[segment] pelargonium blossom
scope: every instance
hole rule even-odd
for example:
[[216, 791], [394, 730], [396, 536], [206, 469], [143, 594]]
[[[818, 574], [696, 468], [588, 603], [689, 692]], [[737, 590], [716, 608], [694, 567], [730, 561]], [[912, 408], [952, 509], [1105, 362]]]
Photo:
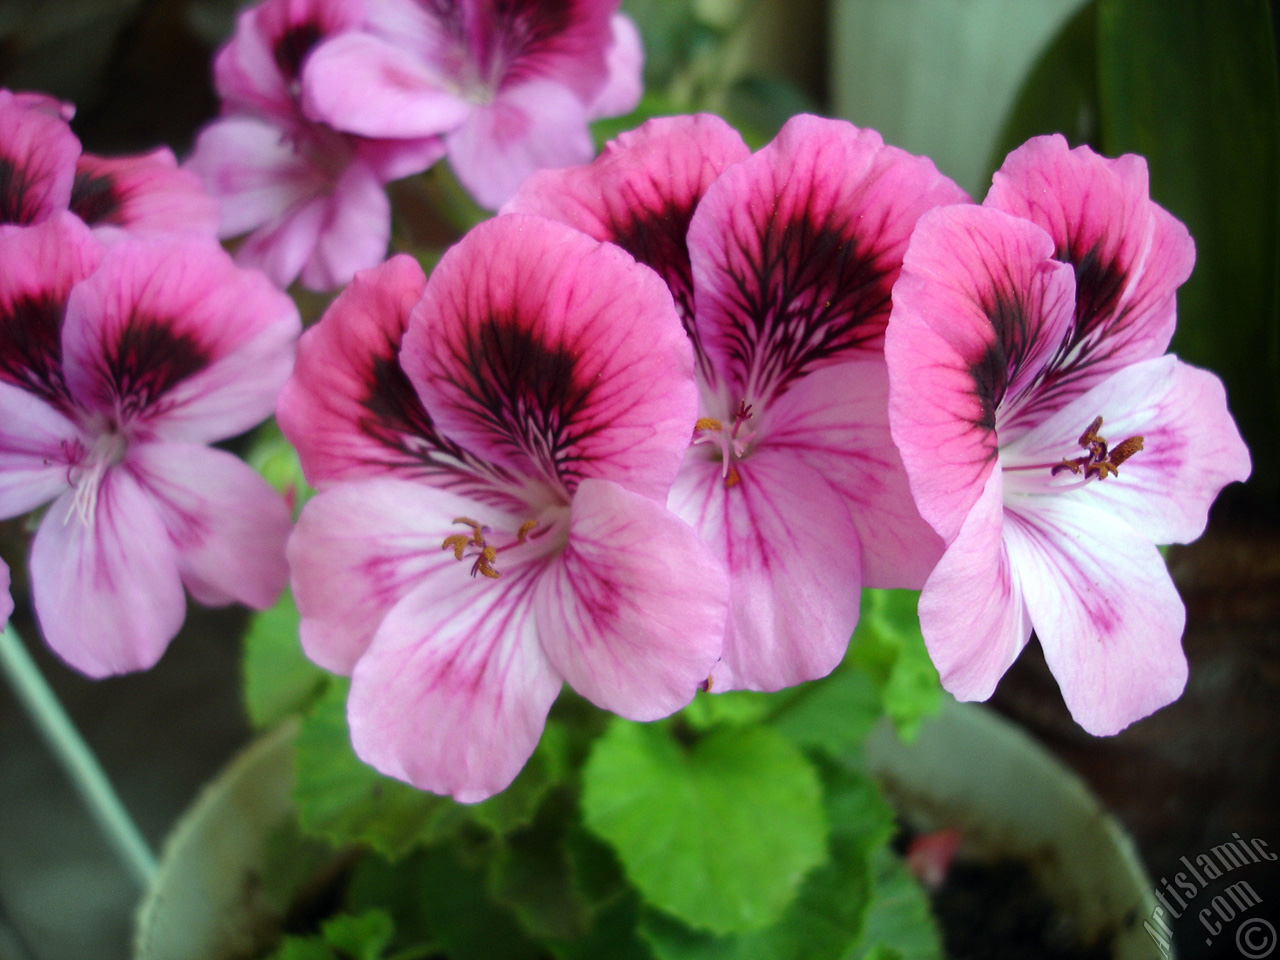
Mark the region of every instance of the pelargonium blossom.
[[48, 643], [67, 663], [94, 677], [148, 668], [158, 659], [185, 619], [184, 587], [202, 604], [241, 602], [258, 608], [272, 604], [287, 578], [284, 547], [291, 516], [282, 499], [245, 463], [206, 444], [241, 433], [266, 417], [290, 368], [299, 321], [293, 305], [260, 275], [238, 269], [212, 239], [122, 237], [105, 246], [72, 214], [63, 213], [36, 225], [0, 234], [0, 517], [15, 517], [49, 503], [33, 541], [30, 570], [36, 612]]
[[327, 39], [362, 31], [367, 17], [363, 0], [266, 0], [240, 13], [235, 34], [214, 59], [215, 82], [225, 113], [199, 134], [187, 165], [219, 200], [219, 232], [224, 238], [249, 234], [237, 251], [237, 261], [263, 270], [282, 288], [299, 278], [308, 289], [331, 290], [347, 282], [357, 270], [378, 264], [386, 255], [392, 214], [383, 184], [424, 170], [445, 154], [439, 136], [374, 139], [340, 133], [302, 110], [300, 76], [313, 49]]
[[806, 115], [790, 120], [771, 144], [753, 156], [731, 128], [711, 115], [655, 120], [613, 142], [591, 166], [535, 174], [503, 211], [539, 213], [621, 246], [658, 271], [672, 288], [694, 347], [701, 400], [700, 415], [669, 505], [696, 528], [729, 570], [733, 600], [722, 660], [713, 672], [711, 688], [772, 690], [825, 675], [840, 661], [858, 617], [860, 587], [919, 587], [942, 547], [914, 507], [889, 429], [882, 343], [892, 289], [911, 230], [921, 213], [936, 205], [963, 201], [966, 195], [927, 160], [885, 145], [876, 132]]
[[891, 385], [890, 418], [920, 510], [948, 545], [924, 587], [919, 610], [925, 639], [945, 687], [960, 699], [985, 699], [1035, 630], [1073, 717], [1093, 734], [1111, 734], [1177, 698], [1186, 683], [1187, 665], [1180, 643], [1186, 613], [1155, 544], [1190, 542], [1204, 530], [1209, 506], [1223, 485], [1247, 478], [1251, 464], [1216, 377], [1165, 354], [1176, 323], [1175, 291], [1191, 272], [1195, 248], [1184, 226], [1149, 199], [1145, 161], [1131, 154], [1111, 161], [1056, 136], [1033, 139], [1008, 156], [982, 206], [948, 207], [922, 217], [908, 249], [885, 342]]
[[216, 207], [195, 176], [179, 168], [171, 150], [161, 147], [147, 154], [106, 157], [81, 152], [81, 144], [68, 124], [75, 107], [41, 94], [14, 94], [0, 89], [0, 225], [30, 226], [69, 210], [108, 239], [117, 232], [214, 235], [217, 217]]
[[352, 676], [348, 709], [353, 745], [361, 757], [384, 773], [469, 803], [504, 789], [531, 755], [562, 681], [603, 708], [640, 721], [665, 716], [690, 700], [719, 655], [727, 608], [726, 574], [694, 532], [663, 505], [697, 416], [692, 353], [664, 284], [624, 252], [540, 217], [510, 216], [480, 224], [444, 256], [427, 281], [414, 260], [402, 255], [358, 276], [300, 343], [297, 369], [279, 399], [278, 418], [318, 493], [304, 509], [288, 547], [304, 649], [321, 666]]
[[537, 169], [583, 163], [594, 154], [588, 121], [629, 112], [640, 99], [642, 54], [638, 32], [628, 18], [615, 13], [619, 0], [459, 0], [443, 4], [427, 0], [386, 0], [370, 10], [368, 30], [339, 36], [318, 46], [303, 71], [304, 101], [313, 115], [348, 133], [386, 138], [442, 135], [456, 175], [481, 205], [495, 209], [511, 196], [524, 178]]

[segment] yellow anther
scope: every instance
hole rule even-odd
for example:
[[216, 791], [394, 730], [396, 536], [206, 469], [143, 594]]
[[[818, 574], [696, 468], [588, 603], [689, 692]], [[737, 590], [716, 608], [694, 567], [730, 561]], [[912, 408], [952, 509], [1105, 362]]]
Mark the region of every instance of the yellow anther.
[[1109, 460], [1113, 467], [1117, 467], [1126, 460], [1144, 448], [1144, 439], [1140, 436], [1134, 436], [1123, 441], [1111, 450]]
[[497, 579], [502, 575], [492, 566], [496, 559], [496, 550], [490, 546], [484, 546], [472, 569], [473, 577], [477, 572], [490, 579]]
[[725, 489], [731, 488], [739, 483], [741, 479], [740, 475], [735, 465], [731, 463], [728, 467], [724, 480], [724, 485]]
[[462, 560], [464, 551], [470, 540], [468, 536], [461, 534], [453, 534], [445, 538], [442, 545], [442, 549], [452, 549], [456, 560]]
[[456, 524], [463, 524], [470, 527], [473, 532], [469, 542], [478, 547], [484, 547], [484, 525], [477, 521], [466, 517], [456, 517], [452, 522]]
[[719, 432], [723, 430], [723, 424], [715, 418], [704, 417], [698, 419], [695, 424], [695, 432], [707, 430]]
[[529, 533], [538, 525], [538, 521], [531, 519], [522, 523], [517, 532], [517, 543], [524, 543]]

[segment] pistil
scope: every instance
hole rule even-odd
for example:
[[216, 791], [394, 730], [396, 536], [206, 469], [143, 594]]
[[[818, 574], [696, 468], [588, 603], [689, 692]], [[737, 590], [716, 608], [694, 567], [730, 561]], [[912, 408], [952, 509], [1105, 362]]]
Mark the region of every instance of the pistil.
[[1137, 436], [1128, 438], [1113, 447], [1109, 447], [1106, 441], [1099, 433], [1104, 419], [1098, 415], [1078, 440], [1079, 445], [1088, 452], [1085, 456], [1062, 460], [1051, 468], [1051, 473], [1055, 476], [1065, 469], [1076, 475], [1083, 473], [1085, 479], [1095, 478], [1101, 480], [1111, 476], [1118, 476], [1118, 466], [1143, 449], [1143, 437]]

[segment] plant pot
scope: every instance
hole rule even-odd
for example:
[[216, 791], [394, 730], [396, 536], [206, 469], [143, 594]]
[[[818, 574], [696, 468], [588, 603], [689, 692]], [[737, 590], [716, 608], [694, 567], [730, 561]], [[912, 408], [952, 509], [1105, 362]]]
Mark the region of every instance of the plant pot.
[[939, 714], [928, 721], [911, 744], [902, 743], [888, 726], [878, 729], [867, 744], [868, 766], [911, 826], [925, 831], [955, 826], [965, 838], [965, 850], [982, 860], [1026, 863], [1055, 907], [1073, 920], [1075, 929], [1086, 943], [1106, 943], [1114, 960], [1155, 960], [1167, 957], [1142, 926], [1155, 907], [1152, 886], [1125, 831], [1077, 776], [1018, 728], [985, 708], [947, 700]]
[[252, 955], [254, 948], [277, 930], [281, 916], [265, 895], [258, 881], [265, 861], [267, 837], [292, 814], [293, 764], [291, 746], [298, 724], [284, 724], [246, 748], [203, 791], [179, 821], [166, 842], [157, 876], [141, 905], [138, 916], [134, 955], [137, 960], [215, 960]]

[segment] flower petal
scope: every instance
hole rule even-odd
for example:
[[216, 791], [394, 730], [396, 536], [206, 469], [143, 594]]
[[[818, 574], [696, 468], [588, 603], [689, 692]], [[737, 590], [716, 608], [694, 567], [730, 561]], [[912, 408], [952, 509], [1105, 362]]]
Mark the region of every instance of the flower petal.
[[0, 89], [0, 224], [30, 225], [44, 221], [67, 207], [72, 185], [76, 158], [80, 152], [80, 144], [65, 120], [51, 109], [43, 107], [31, 99]]
[[357, 271], [379, 265], [386, 257], [391, 228], [390, 202], [381, 183], [373, 171], [363, 163], [353, 162], [335, 181], [330, 192], [324, 198], [324, 218], [317, 235], [314, 247], [301, 267], [299, 278], [303, 286], [314, 291], [334, 290], [350, 281]]
[[453, 131], [477, 109], [463, 97], [452, 92], [446, 80], [433, 67], [402, 47], [365, 33], [347, 33], [319, 45], [310, 56], [303, 73], [303, 105], [307, 115], [346, 132], [372, 138], [420, 138]]
[[289, 374], [300, 323], [294, 303], [258, 273], [239, 269], [213, 241], [171, 238], [159, 243], [125, 238], [107, 250], [97, 270], [72, 290], [61, 336], [68, 390], [83, 407], [133, 422], [145, 421], [149, 430], [167, 439], [206, 442], [232, 436], [255, 425], [271, 413], [279, 389]]
[[171, 149], [160, 148], [150, 153], [112, 158], [82, 154], [77, 162], [69, 209], [91, 226], [117, 226], [136, 231], [216, 235], [218, 220], [217, 203], [204, 189], [198, 177], [191, 170], [179, 169]]
[[619, 0], [569, 0], [550, 4], [542, 0], [472, 0], [463, 5], [470, 8], [467, 27], [473, 69], [482, 77], [495, 76], [501, 90], [539, 77], [567, 89], [583, 103], [591, 103], [608, 81], [606, 54], [613, 40], [612, 21]]
[[58, 496], [70, 486], [69, 466], [74, 454], [83, 450], [79, 429], [59, 411], [34, 395], [4, 382], [0, 382], [0, 465], [0, 518], [20, 516]]
[[592, 101], [589, 112], [592, 119], [620, 116], [631, 112], [639, 104], [643, 91], [643, 80], [642, 71], [644, 58], [642, 41], [637, 27], [632, 19], [622, 14], [615, 14], [611, 19], [612, 41], [607, 54], [608, 77], [606, 83]]
[[423, 579], [417, 588], [390, 611], [354, 672], [347, 711], [356, 754], [385, 774], [467, 803], [483, 800], [508, 786], [534, 750], [561, 682], [540, 648], [535, 634], [532, 573], [494, 580], [469, 577], [465, 566], [455, 563]]
[[1053, 384], [1058, 407], [1122, 366], [1161, 355], [1170, 343], [1175, 323], [1175, 290], [1189, 277], [1196, 255], [1187, 228], [1150, 200], [1146, 162], [1133, 154], [1110, 161], [1084, 146], [1071, 150], [1061, 135], [1034, 138], [1011, 153], [994, 177], [985, 205], [1034, 221], [1053, 236], [1056, 258], [1074, 265], [1077, 290], [1075, 322], [1071, 338], [1054, 364]]
[[[1246, 480], [1250, 472], [1250, 456], [1227, 409], [1225, 391], [1217, 377], [1168, 355], [1126, 367], [1095, 386], [1000, 452], [1006, 472], [1006, 491], [1036, 500], [1051, 492], [1066, 500], [1103, 508], [1155, 543], [1187, 543], [1197, 538], [1204, 530], [1212, 502], [1227, 483]], [[1098, 415], [1104, 419], [1100, 433], [1111, 441], [1111, 448], [1131, 437], [1142, 437], [1143, 448], [1126, 460], [1114, 476], [1081, 484], [1075, 475], [1060, 471], [1056, 478], [1049, 465], [1081, 455], [1077, 437]]]
[[1050, 668], [1076, 721], [1093, 735], [1111, 735], [1177, 698], [1185, 687], [1188, 666], [1180, 644], [1186, 613], [1160, 554], [1149, 541], [1107, 513], [1087, 505], [1047, 496], [1036, 501], [1034, 512], [1007, 513], [1006, 538], [1011, 563], [1017, 567], [1026, 605]]
[[721, 662], [712, 672], [712, 690], [775, 690], [826, 675], [841, 661], [858, 618], [861, 583], [859, 540], [847, 507], [821, 474], [785, 451], [758, 450], [736, 464], [737, 479], [727, 485], [722, 463], [702, 456], [703, 447], [694, 446], [671, 492], [670, 509], [692, 525], [727, 569], [730, 577], [730, 611]]
[[186, 613], [176, 550], [146, 493], [125, 470], [111, 469], [103, 476], [88, 521], [76, 505], [77, 491], [67, 491], [52, 505], [38, 529], [32, 548], [30, 570], [36, 611], [47, 643], [70, 665], [94, 678], [146, 669], [154, 665], [178, 631]]
[[63, 374], [61, 334], [67, 302], [73, 287], [95, 270], [103, 250], [86, 227], [75, 217], [64, 212], [38, 225], [0, 233], [0, 298], [0, 381], [28, 392], [67, 414], [71, 406]]
[[517, 475], [541, 477], [570, 491], [585, 477], [608, 478], [653, 499], [664, 499], [691, 436], [696, 414], [691, 348], [679, 324], [669, 292], [657, 276], [617, 247], [597, 242], [562, 225], [537, 217], [507, 214], [479, 225], [445, 255], [433, 272], [406, 332], [400, 360], [442, 433], [478, 455], [510, 468]]
[[1071, 268], [1048, 259], [1052, 240], [1035, 225], [991, 210], [965, 205], [941, 209], [922, 216], [906, 255], [885, 340], [885, 354], [890, 380], [889, 419], [921, 514], [947, 542], [953, 539], [979, 496], [1005, 436], [1007, 411], [1025, 409], [1038, 375], [1070, 326], [1073, 305]]
[[826, 479], [847, 505], [861, 547], [863, 587], [920, 589], [941, 555], [943, 543], [921, 516], [913, 500], [899, 452], [890, 435], [887, 407], [888, 375], [882, 360], [846, 362], [814, 371], [797, 381], [766, 413], [768, 424], [760, 429], [768, 448], [802, 460]]
[[899, 273], [908, 238], [919, 216], [935, 205], [965, 201], [965, 194], [925, 159], [885, 145], [878, 134], [843, 122], [802, 115], [789, 120], [772, 143], [751, 158], [729, 168], [709, 187], [690, 223], [688, 241], [694, 275], [698, 337], [716, 372], [732, 391], [753, 403], [767, 401], [808, 370], [839, 360], [879, 355], [890, 306], [890, 291]]
[[502, 526], [492, 508], [422, 484], [387, 478], [338, 484], [312, 498], [304, 508], [287, 547], [294, 593], [302, 617], [301, 641], [309, 657], [334, 673], [350, 673], [389, 610], [428, 576], [455, 567], [470, 569], [442, 546], [446, 537], [466, 529], [452, 521], [461, 515]]
[[595, 151], [588, 127], [587, 107], [565, 87], [548, 81], [532, 80], [503, 90], [492, 102], [476, 107], [464, 123], [445, 137], [450, 162], [456, 176], [481, 206], [496, 210], [512, 196], [527, 177], [539, 169], [564, 167], [588, 162]]
[[691, 529], [659, 504], [607, 481], [583, 480], [573, 498], [568, 545], [539, 576], [534, 599], [539, 637], [550, 662], [574, 690], [601, 707], [630, 719], [646, 721], [666, 716], [688, 704], [720, 656], [728, 605], [728, 580], [719, 562]]
[[607, 144], [600, 156], [589, 165], [533, 173], [502, 212], [531, 213], [561, 221], [601, 241], [616, 243], [641, 262], [655, 269], [669, 285], [689, 335], [693, 337], [693, 283], [686, 237], [694, 210], [709, 186], [729, 166], [751, 155], [738, 133], [714, 114], [652, 119]]
[[184, 584], [198, 602], [214, 605], [237, 601], [259, 610], [274, 604], [287, 583], [288, 573], [284, 546], [292, 524], [291, 513], [283, 498], [257, 473], [234, 455], [199, 445], [178, 443], [143, 443], [131, 449], [126, 463], [149, 496], [178, 551], [180, 573]]
[[1001, 472], [996, 469], [987, 476], [981, 493], [922, 590], [919, 606], [921, 628], [930, 657], [938, 670], [943, 687], [959, 700], [987, 700], [1030, 637], [1031, 623], [1022, 592], [1022, 569], [1011, 559], [1003, 538], [1007, 525], [1002, 500]]

